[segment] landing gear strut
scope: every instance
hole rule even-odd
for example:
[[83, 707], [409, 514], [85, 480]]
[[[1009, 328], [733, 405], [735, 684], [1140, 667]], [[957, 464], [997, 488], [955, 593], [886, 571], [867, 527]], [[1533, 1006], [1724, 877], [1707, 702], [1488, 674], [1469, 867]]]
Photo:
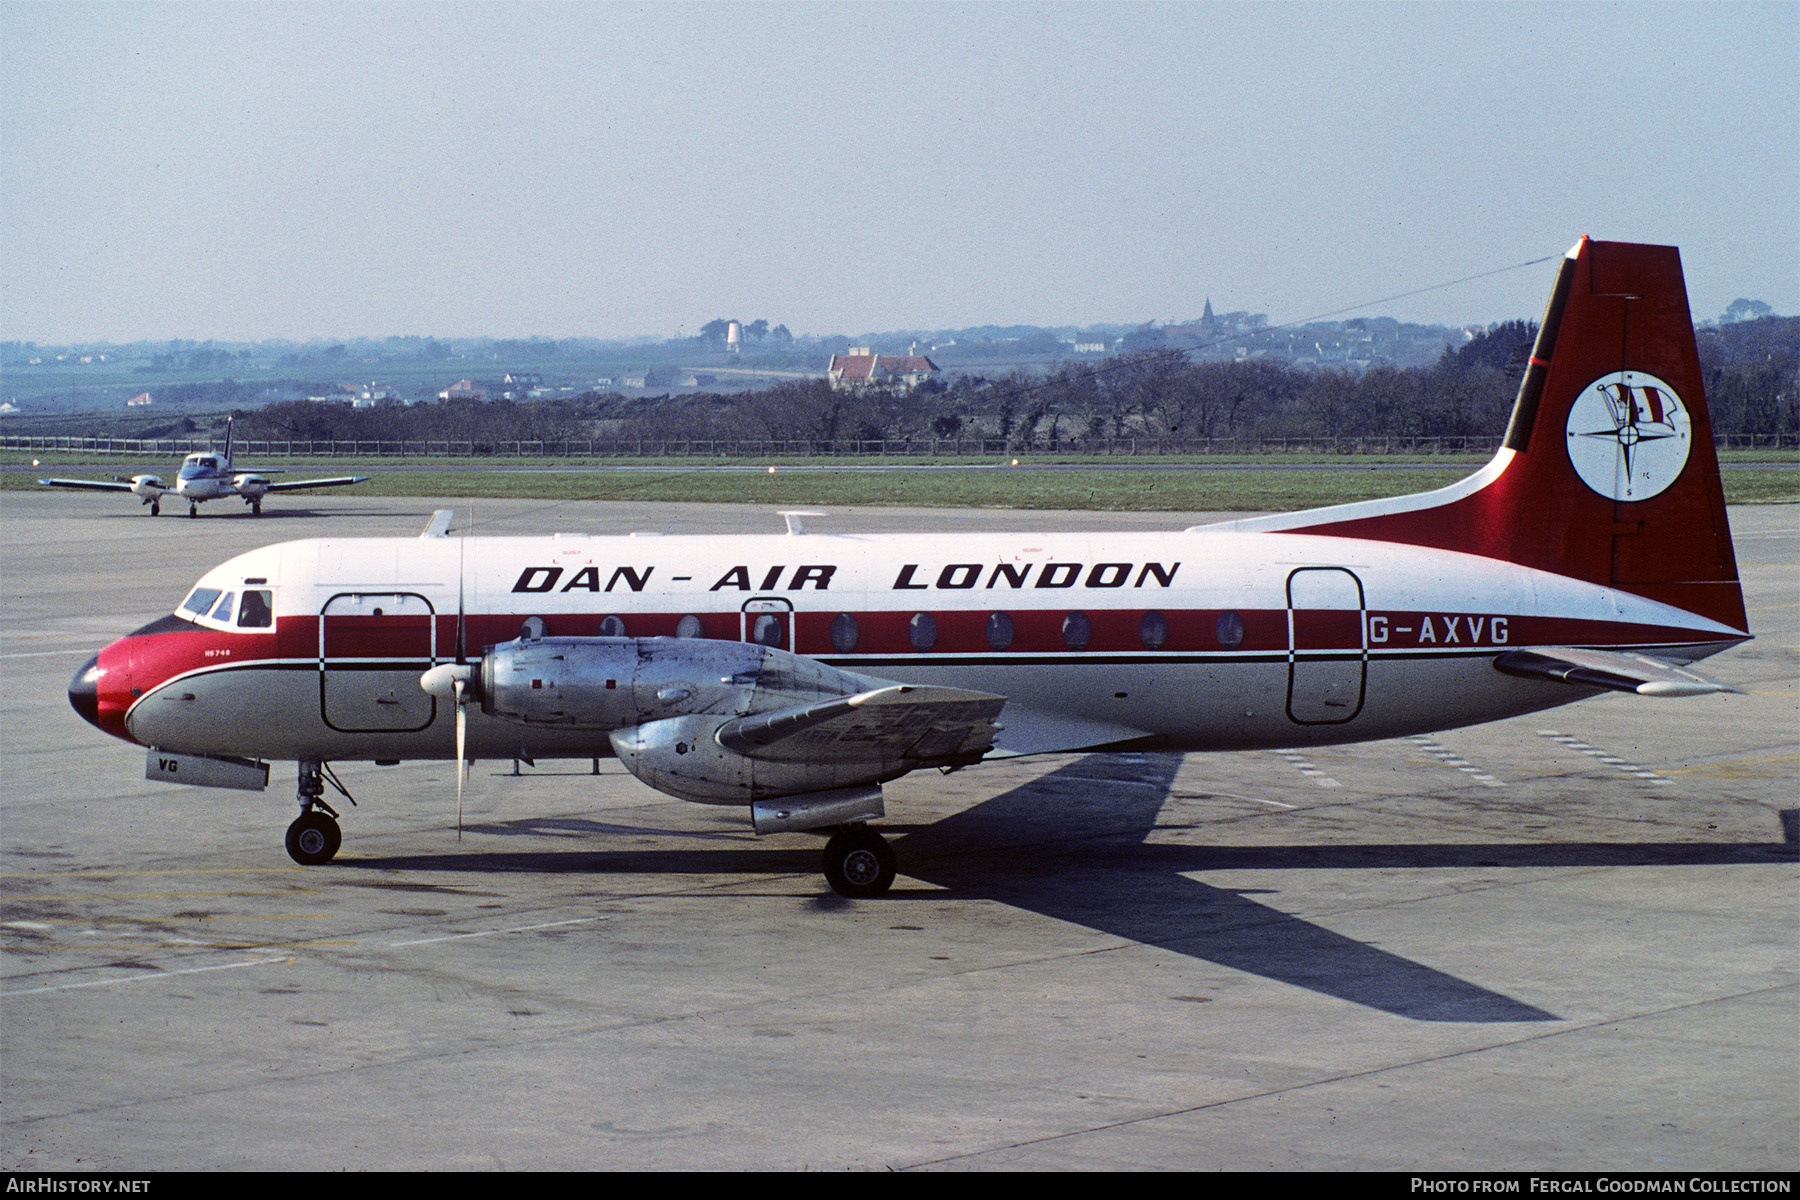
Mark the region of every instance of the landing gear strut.
[[160, 505], [157, 500], [153, 499], [149, 503], [151, 517], [156, 517], [160, 515]]
[[191, 519], [197, 517], [197, 501], [190, 501], [190, 508], [189, 515]]
[[880, 834], [861, 823], [841, 827], [827, 843], [823, 855], [822, 871], [834, 892], [849, 898], [873, 898], [886, 893], [892, 885], [896, 871], [895, 857], [891, 848]]
[[[341, 844], [341, 831], [336, 820], [337, 814], [323, 798], [324, 783], [328, 777], [324, 763], [303, 760], [299, 765], [298, 800], [302, 810], [300, 815], [288, 828], [286, 835], [286, 848], [293, 860], [302, 865], [321, 865], [333, 859]], [[342, 788], [333, 778], [334, 786]]]

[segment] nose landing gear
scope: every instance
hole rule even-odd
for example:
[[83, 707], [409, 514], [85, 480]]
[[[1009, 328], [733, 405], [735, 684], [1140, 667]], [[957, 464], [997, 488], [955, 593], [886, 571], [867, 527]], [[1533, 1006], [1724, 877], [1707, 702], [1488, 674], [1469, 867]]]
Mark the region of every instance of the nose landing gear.
[[293, 860], [302, 865], [322, 865], [330, 861], [340, 848], [342, 837], [336, 818], [338, 814], [323, 798], [324, 783], [329, 780], [335, 788], [354, 804], [349, 794], [321, 762], [303, 761], [299, 764], [298, 799], [302, 811], [286, 832], [286, 849]]

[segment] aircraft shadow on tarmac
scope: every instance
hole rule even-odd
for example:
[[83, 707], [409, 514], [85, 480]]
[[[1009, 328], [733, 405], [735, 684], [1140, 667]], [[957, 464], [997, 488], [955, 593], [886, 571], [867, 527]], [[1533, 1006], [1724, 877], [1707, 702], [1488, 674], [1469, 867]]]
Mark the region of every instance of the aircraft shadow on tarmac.
[[[1223, 869], [1260, 870], [1764, 863], [1796, 857], [1796, 813], [1782, 813], [1785, 841], [1778, 843], [1621, 843], [1229, 846], [1148, 844], [1182, 758], [1171, 753], [1130, 756], [1091, 755], [929, 826], [888, 825], [905, 875], [939, 886], [957, 898], [986, 899], [1414, 1020], [1488, 1023], [1556, 1020], [1555, 1014], [1259, 903], [1253, 890], [1216, 887], [1181, 873]], [[804, 873], [817, 869], [816, 847], [745, 848], [738, 833], [671, 830], [562, 818], [471, 825], [468, 831], [486, 836], [641, 839], [642, 846], [603, 850], [453, 853], [446, 855], [337, 859], [338, 869], [478, 872], [715, 874]], [[714, 848], [666, 848], [671, 836], [731, 842]], [[944, 892], [901, 889], [875, 903], [943, 897]]]

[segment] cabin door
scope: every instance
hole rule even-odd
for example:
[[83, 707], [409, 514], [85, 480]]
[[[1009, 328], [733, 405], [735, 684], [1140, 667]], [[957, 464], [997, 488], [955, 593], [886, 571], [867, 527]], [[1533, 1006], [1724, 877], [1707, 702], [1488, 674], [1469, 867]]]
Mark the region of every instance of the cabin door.
[[392, 593], [340, 593], [327, 600], [320, 617], [320, 690], [323, 719], [330, 728], [346, 732], [407, 732], [425, 729], [435, 717], [435, 700], [420, 687], [418, 679], [435, 661], [435, 619], [431, 604], [422, 594]]
[[1353, 720], [1363, 705], [1367, 658], [1365, 603], [1361, 582], [1352, 571], [1341, 568], [1300, 568], [1291, 573], [1287, 582], [1289, 641], [1288, 715], [1295, 723], [1307, 725], [1340, 724]]

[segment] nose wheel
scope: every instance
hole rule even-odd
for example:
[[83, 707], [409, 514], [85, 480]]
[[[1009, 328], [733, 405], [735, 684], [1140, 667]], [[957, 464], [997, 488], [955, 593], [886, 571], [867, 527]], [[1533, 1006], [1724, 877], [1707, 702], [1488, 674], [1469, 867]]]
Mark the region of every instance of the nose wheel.
[[341, 831], [336, 821], [325, 813], [315, 810], [304, 813], [289, 826], [286, 835], [286, 848], [292, 859], [302, 865], [321, 865], [330, 861], [335, 855], [341, 844]]
[[849, 898], [872, 898], [885, 894], [891, 886], [896, 872], [895, 857], [891, 848], [880, 834], [864, 825], [843, 826], [829, 841], [824, 851], [822, 869], [827, 881], [835, 892]]

